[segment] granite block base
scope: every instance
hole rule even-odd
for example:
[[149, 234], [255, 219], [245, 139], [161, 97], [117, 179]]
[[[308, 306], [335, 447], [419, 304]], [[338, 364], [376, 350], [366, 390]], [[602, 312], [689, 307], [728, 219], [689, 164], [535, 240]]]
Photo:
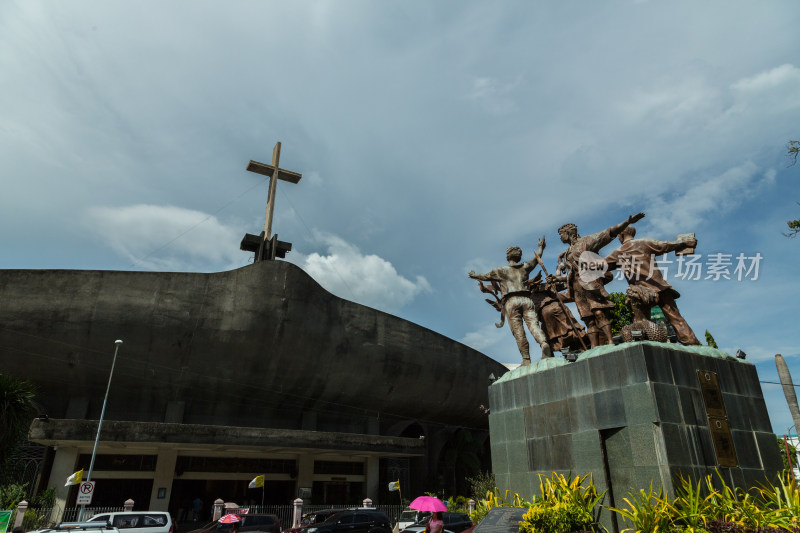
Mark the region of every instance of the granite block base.
[[[509, 372], [490, 387], [490, 434], [494, 475], [501, 494], [510, 489], [528, 500], [539, 485], [539, 475], [549, 476], [553, 473], [591, 474], [599, 492], [607, 489], [605, 504], [619, 506], [628, 493], [660, 486], [671, 496], [680, 476], [696, 479], [719, 470], [728, 483], [746, 489], [765, 481], [776, 482], [783, 463], [772, 430], [755, 367], [750, 363], [706, 347], [686, 347], [645, 341], [597, 348], [583, 353], [575, 363], [557, 357]], [[616, 528], [607, 515], [602, 520], [611, 531]]]

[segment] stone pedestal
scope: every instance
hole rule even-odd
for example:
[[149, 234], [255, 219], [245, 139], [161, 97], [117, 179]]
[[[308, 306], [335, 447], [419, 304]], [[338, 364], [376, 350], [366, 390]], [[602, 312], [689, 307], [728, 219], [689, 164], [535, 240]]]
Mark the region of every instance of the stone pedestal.
[[507, 373], [490, 387], [490, 429], [493, 469], [500, 494], [509, 489], [528, 499], [539, 490], [539, 473], [547, 477], [553, 472], [577, 475], [591, 473], [598, 491], [608, 490], [604, 504], [620, 506], [630, 491], [662, 486], [671, 495], [679, 474], [697, 479], [718, 468], [728, 484], [745, 488], [767, 480], [775, 481], [783, 465], [770, 423], [755, 366], [708, 347], [688, 347], [644, 341], [596, 348], [584, 353], [572, 364], [561, 358], [543, 360]]

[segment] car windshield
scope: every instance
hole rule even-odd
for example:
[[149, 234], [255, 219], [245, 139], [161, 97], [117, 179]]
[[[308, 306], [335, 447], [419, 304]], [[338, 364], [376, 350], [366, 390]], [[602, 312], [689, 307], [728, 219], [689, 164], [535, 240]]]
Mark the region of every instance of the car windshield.
[[327, 525], [331, 523], [335, 523], [347, 512], [343, 511], [331, 515], [324, 520], [325, 521], [320, 522], [320, 524], [325, 524]]
[[424, 511], [426, 512], [420, 512], [419, 511], [417, 524], [427, 524], [427, 523], [431, 516], [430, 512]]
[[303, 516], [301, 522], [301, 526], [313, 524], [321, 523], [328, 519], [331, 515], [336, 513], [336, 511], [321, 511], [314, 513], [309, 513]]

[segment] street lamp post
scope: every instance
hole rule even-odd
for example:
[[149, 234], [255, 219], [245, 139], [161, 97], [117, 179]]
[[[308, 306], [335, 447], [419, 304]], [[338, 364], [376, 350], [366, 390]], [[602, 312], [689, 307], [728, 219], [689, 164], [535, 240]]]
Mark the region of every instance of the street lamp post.
[[[114, 345], [116, 345], [113, 359], [103, 403], [97, 430], [96, 437], [91, 457], [89, 469], [87, 476], [86, 481], [91, 481], [96, 455], [98, 445], [109, 393], [119, 346], [124, 342], [121, 340], [116, 340]], [[77, 519], [80, 523], [85, 506], [81, 506], [78, 515]]]

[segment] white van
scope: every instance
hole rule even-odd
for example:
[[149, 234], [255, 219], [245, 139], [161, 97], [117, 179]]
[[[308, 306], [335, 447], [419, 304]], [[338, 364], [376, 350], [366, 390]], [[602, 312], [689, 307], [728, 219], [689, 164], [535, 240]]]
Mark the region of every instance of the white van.
[[101, 513], [90, 518], [88, 522], [102, 522], [106, 523], [111, 527], [119, 529], [121, 533], [123, 529], [136, 529], [128, 533], [174, 533], [174, 527], [172, 519], [168, 512], [148, 511], [130, 512], [123, 512]]

